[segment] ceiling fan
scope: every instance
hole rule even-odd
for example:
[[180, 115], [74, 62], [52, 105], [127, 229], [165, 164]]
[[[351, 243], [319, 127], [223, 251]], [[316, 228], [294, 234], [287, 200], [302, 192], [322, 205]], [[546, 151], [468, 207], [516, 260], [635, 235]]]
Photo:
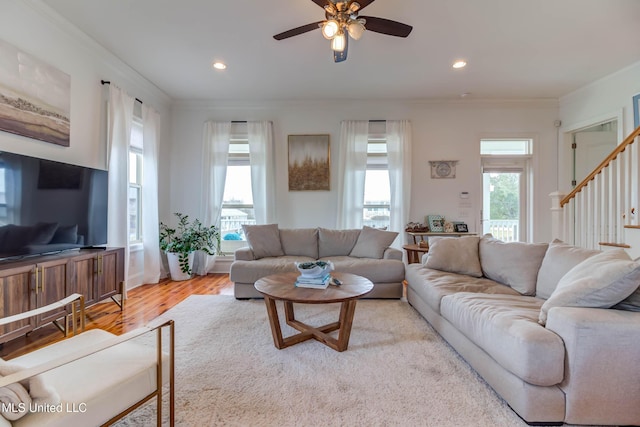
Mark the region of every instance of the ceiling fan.
[[348, 42], [349, 36], [355, 40], [359, 39], [365, 30], [398, 37], [407, 37], [412, 30], [412, 26], [387, 19], [370, 16], [360, 16], [359, 12], [376, 0], [349, 0], [345, 1], [325, 0], [311, 0], [316, 4], [324, 9], [326, 20], [311, 23], [274, 35], [274, 39], [281, 40], [321, 28], [323, 36], [331, 42], [335, 62], [341, 62], [347, 60]]

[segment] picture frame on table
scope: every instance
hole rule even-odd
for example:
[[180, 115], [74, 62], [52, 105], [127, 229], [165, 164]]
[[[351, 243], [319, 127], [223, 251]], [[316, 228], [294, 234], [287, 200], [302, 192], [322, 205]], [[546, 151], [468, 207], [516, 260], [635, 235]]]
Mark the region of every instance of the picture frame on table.
[[454, 231], [460, 233], [467, 233], [468, 231], [468, 227], [466, 223], [454, 223]]
[[427, 221], [429, 228], [430, 232], [444, 232], [444, 225], [445, 221], [443, 216], [441, 215], [428, 215], [427, 217]]

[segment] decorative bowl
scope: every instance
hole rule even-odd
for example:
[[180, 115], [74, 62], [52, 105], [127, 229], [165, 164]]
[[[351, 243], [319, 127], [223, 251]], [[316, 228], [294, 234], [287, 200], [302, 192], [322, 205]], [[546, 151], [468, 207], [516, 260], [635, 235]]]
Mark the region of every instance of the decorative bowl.
[[303, 277], [320, 277], [324, 276], [334, 269], [333, 263], [329, 261], [328, 262], [322, 261], [313, 261], [307, 262], [295, 263], [298, 270]]

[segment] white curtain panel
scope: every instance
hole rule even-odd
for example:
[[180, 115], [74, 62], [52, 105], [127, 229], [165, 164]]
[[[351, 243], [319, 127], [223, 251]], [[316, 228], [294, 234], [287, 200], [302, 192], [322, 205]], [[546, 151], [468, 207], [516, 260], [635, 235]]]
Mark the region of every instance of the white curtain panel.
[[158, 187], [158, 148], [160, 132], [160, 116], [157, 111], [143, 104], [142, 109], [143, 131], [143, 170], [142, 185], [143, 191], [142, 200], [143, 206], [142, 213], [142, 230], [144, 253], [144, 264], [143, 283], [158, 283], [161, 275], [161, 254], [159, 246]]
[[124, 262], [125, 278], [125, 286], [128, 278], [129, 251], [128, 220], [128, 195], [129, 177], [128, 166], [129, 150], [134, 104], [135, 99], [121, 90], [112, 83], [109, 88], [107, 140], [108, 170], [108, 246], [124, 247], [125, 258]]
[[[202, 221], [205, 226], [215, 225], [220, 223], [226, 176], [231, 128], [231, 122], [220, 122], [208, 121], [204, 123], [203, 138], [202, 163], [202, 190], [201, 194], [202, 208]], [[214, 265], [214, 257], [199, 252], [195, 258], [193, 271], [199, 275], [206, 275]]]
[[271, 122], [267, 121], [261, 121], [259, 122], [248, 122], [247, 124], [250, 158], [251, 180], [253, 200], [256, 222], [258, 224], [267, 224], [275, 221], [275, 180], [274, 161], [275, 163], [273, 136], [273, 127]]
[[[388, 164], [390, 183], [390, 231], [400, 232], [399, 237], [403, 235], [405, 226], [408, 222], [410, 208], [411, 194], [411, 123], [405, 119], [400, 121], [387, 121], [386, 124], [388, 159]], [[394, 243], [394, 246], [400, 246], [402, 242], [398, 237]]]
[[339, 188], [338, 205], [338, 220], [337, 225], [339, 229], [362, 228], [363, 222], [364, 194], [365, 175], [366, 171], [369, 121], [341, 121], [340, 152], [338, 176], [342, 178], [342, 184]]

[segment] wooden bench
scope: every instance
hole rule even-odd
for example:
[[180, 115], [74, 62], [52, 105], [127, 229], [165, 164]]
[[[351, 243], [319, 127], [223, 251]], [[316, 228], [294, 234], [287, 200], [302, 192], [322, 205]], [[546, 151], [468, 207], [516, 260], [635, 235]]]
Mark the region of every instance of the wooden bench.
[[[83, 297], [77, 293], [51, 305], [0, 320], [1, 325], [28, 318], [48, 310], [59, 309], [62, 305], [70, 307], [65, 321], [67, 325], [71, 322], [74, 336], [10, 360], [6, 362], [24, 368], [15, 373], [0, 378], [0, 387], [26, 381], [36, 376], [49, 387], [53, 388], [60, 397], [60, 403], [50, 407], [26, 407], [25, 415], [13, 422], [0, 416], [0, 427], [7, 426], [21, 427], [28, 426], [87, 426], [110, 425], [152, 399], [157, 399], [156, 424], [161, 427], [163, 416], [163, 384], [168, 386], [169, 425], [175, 425], [174, 355], [174, 322], [170, 320], [159, 320], [120, 336], [98, 329], [83, 331], [84, 321], [84, 310]], [[140, 337], [151, 344], [137, 342]], [[0, 401], [0, 412], [6, 410]], [[80, 322], [79, 334], [76, 326]], [[142, 337], [149, 333], [151, 337]]]

